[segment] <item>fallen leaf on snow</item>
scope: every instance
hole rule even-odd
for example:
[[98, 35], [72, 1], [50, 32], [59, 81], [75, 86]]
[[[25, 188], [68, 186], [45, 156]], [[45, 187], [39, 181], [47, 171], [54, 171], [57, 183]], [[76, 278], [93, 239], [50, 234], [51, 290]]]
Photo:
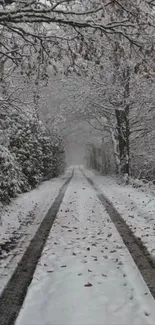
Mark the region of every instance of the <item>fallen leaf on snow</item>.
[[118, 249], [122, 249], [124, 247], [122, 246], [116, 245], [117, 250]]
[[148, 316], [149, 316], [149, 313], [145, 311], [145, 315]]
[[92, 287], [93, 286], [92, 283], [89, 282], [83, 286], [87, 287]]
[[106, 255], [102, 257], [106, 258], [104, 259], [108, 259], [108, 256]]

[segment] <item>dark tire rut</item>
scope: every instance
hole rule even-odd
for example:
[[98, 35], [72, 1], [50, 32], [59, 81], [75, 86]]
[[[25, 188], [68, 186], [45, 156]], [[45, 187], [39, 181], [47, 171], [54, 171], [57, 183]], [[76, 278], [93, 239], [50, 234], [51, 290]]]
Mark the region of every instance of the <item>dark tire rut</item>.
[[42, 252], [46, 242], [48, 236], [58, 211], [61, 204], [69, 183], [73, 176], [74, 172], [73, 170], [72, 174], [63, 185], [60, 190], [58, 195], [55, 200], [39, 227], [35, 235], [31, 241], [22, 258], [15, 270], [12, 276], [4, 290], [0, 298], [0, 325], [13, 325], [19, 313], [20, 309], [22, 305], [27, 292], [27, 290], [32, 280], [37, 264]]
[[115, 208], [112, 203], [106, 196], [99, 192], [98, 188], [92, 180], [84, 174], [82, 170], [81, 170], [84, 176], [92, 187], [97, 192], [97, 196], [101, 202], [104, 206], [108, 214], [115, 225], [124, 243], [128, 249], [143, 278], [147, 285], [153, 297], [155, 298], [155, 262], [153, 258], [150, 254], [147, 249], [142, 242], [141, 239], [137, 238], [116, 209]]

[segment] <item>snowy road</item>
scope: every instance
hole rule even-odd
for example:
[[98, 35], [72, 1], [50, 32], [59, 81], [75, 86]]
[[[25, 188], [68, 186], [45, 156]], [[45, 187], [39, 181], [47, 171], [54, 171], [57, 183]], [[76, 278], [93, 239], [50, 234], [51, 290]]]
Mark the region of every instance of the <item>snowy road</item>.
[[30, 285], [22, 308], [16, 321], [16, 325], [75, 325], [124, 324], [155, 324], [155, 303], [143, 279], [132, 258], [104, 207], [99, 200], [95, 191], [84, 177], [79, 169], [76, 167], [73, 179], [68, 187], [62, 203], [38, 264], [32, 281]]
[[0, 295], [4, 289], [12, 274], [16, 268], [30, 242], [34, 236], [41, 223], [48, 211], [54, 202], [58, 194], [60, 189], [64, 183], [71, 174], [69, 167], [65, 173], [65, 174], [58, 178], [53, 179], [49, 181], [44, 182], [37, 188], [27, 193], [21, 194], [8, 205], [4, 206], [2, 211], [0, 211]]

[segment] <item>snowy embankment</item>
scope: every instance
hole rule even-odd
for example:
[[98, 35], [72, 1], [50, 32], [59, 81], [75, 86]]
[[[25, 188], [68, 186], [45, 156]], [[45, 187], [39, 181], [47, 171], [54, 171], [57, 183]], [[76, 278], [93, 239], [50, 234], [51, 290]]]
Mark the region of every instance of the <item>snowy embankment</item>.
[[88, 183], [80, 171], [76, 168], [74, 177], [68, 187], [56, 219], [52, 228], [30, 285], [28, 291], [25, 301], [16, 322], [16, 325], [58, 325], [62, 324], [73, 325], [130, 324], [134, 325], [141, 324], [145, 325], [150, 324], [154, 325], [155, 313], [155, 302], [148, 289], [133, 260], [105, 209], [97, 197], [96, 193]]
[[4, 207], [1, 211], [0, 236], [0, 293], [4, 287], [16, 266], [20, 260], [31, 239], [32, 239], [35, 233], [49, 209], [53, 203], [61, 187], [66, 180], [71, 174], [71, 170], [69, 168], [62, 177], [53, 179], [49, 181], [44, 182], [39, 186], [35, 189], [30, 192], [19, 195], [19, 197], [15, 199], [8, 205]]
[[140, 189], [136, 189], [129, 185], [119, 185], [114, 178], [110, 177], [95, 175], [92, 171], [84, 170], [85, 174], [92, 179], [95, 184], [97, 184], [98, 189], [109, 199], [117, 210], [121, 215], [132, 230], [136, 237], [141, 239], [143, 243], [147, 248], [152, 257], [155, 258], [155, 195], [148, 190]]

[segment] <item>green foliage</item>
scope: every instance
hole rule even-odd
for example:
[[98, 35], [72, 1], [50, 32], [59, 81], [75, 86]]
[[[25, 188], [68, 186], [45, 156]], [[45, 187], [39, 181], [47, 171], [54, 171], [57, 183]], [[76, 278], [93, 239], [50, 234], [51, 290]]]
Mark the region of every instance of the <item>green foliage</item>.
[[22, 169], [23, 174], [24, 174], [27, 179], [29, 184], [30, 184], [31, 188], [35, 187], [42, 179], [43, 162], [42, 161], [42, 147], [39, 141], [38, 140], [38, 134], [39, 130], [38, 126], [38, 122], [36, 119], [32, 118], [32, 120], [27, 121], [27, 125], [23, 125], [23, 128], [15, 130], [12, 134], [10, 138], [10, 142], [9, 147], [10, 151], [14, 153], [18, 162]]
[[24, 112], [9, 108], [3, 110], [3, 114], [1, 114], [1, 119], [0, 130], [4, 137], [1, 142], [0, 149], [0, 201], [8, 201], [11, 197], [15, 197], [19, 193], [30, 190], [39, 184], [42, 180], [47, 180], [58, 175], [63, 170], [64, 162], [64, 150], [62, 142], [58, 135], [49, 133], [38, 119], [35, 113]]
[[42, 149], [42, 171], [44, 180], [47, 180], [53, 177], [53, 168], [54, 170], [53, 161], [53, 155], [52, 146], [51, 141], [52, 143], [52, 138], [50, 137], [49, 132], [48, 133], [42, 125], [41, 130], [40, 134], [39, 132], [39, 137], [38, 139]]
[[62, 139], [59, 137], [53, 134], [52, 137], [53, 141], [52, 143], [53, 161], [53, 176], [55, 177], [62, 173], [65, 167], [65, 152]]
[[14, 197], [21, 192], [29, 190], [29, 185], [16, 159], [15, 155], [11, 154], [9, 150], [3, 146], [1, 144], [0, 147], [0, 200], [3, 201], [9, 201], [10, 197]]

